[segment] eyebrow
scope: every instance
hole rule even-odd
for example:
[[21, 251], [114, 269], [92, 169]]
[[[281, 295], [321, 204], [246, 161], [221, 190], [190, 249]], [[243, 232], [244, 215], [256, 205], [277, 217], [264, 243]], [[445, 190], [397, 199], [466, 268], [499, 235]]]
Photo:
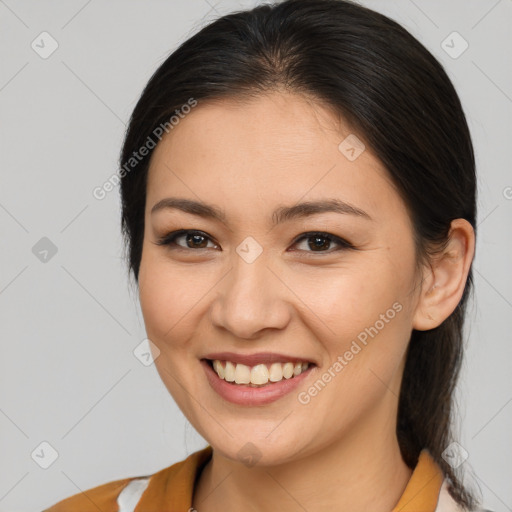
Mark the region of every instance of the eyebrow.
[[[330, 212], [353, 215], [369, 220], [373, 220], [370, 215], [360, 208], [338, 199], [324, 199], [304, 202], [291, 206], [282, 206], [277, 208], [272, 215], [272, 223], [275, 225], [295, 219], [302, 218], [319, 213]], [[177, 209], [187, 213], [206, 218], [217, 220], [226, 224], [226, 217], [224, 212], [219, 207], [202, 202], [183, 198], [175, 198], [169, 197], [159, 201], [151, 208], [151, 215], [160, 210], [171, 209]]]

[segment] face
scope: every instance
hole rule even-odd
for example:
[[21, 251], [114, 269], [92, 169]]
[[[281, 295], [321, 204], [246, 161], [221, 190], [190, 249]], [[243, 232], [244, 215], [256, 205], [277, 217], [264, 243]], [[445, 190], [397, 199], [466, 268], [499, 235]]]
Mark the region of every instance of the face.
[[[247, 453], [258, 463], [271, 465], [312, 454], [360, 435], [389, 436], [394, 427], [401, 374], [417, 301], [417, 277], [412, 225], [404, 204], [381, 165], [368, 147], [358, 156], [359, 150], [341, 142], [353, 132], [326, 108], [299, 95], [273, 93], [242, 104], [229, 100], [198, 104], [157, 146], [151, 158], [148, 179], [143, 250], [139, 276], [140, 300], [148, 337], [155, 344], [155, 363], [162, 380], [191, 424], [222, 456], [239, 461]], [[222, 380], [212, 367], [211, 358], [220, 361]]]

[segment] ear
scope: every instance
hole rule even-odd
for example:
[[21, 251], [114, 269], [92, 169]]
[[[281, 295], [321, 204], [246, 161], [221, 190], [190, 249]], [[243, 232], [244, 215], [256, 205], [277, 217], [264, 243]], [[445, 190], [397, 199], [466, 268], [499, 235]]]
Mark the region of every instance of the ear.
[[413, 328], [417, 330], [430, 330], [440, 325], [455, 310], [461, 299], [474, 255], [475, 247], [475, 235], [472, 225], [464, 219], [456, 219], [451, 222], [448, 242], [445, 249], [431, 259], [429, 268], [425, 268], [421, 291], [413, 318]]

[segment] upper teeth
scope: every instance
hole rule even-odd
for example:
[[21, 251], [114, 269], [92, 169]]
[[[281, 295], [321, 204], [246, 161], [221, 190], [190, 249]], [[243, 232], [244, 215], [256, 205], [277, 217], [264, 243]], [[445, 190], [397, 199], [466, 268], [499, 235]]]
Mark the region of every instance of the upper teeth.
[[264, 385], [269, 382], [277, 382], [282, 380], [283, 378], [288, 379], [299, 375], [308, 368], [309, 363], [305, 362], [299, 362], [295, 363], [291, 362], [281, 363], [277, 362], [273, 363], [268, 367], [264, 364], [259, 364], [252, 367], [242, 364], [225, 361], [224, 364], [219, 360], [213, 360], [213, 368], [221, 379], [238, 384], [243, 384]]

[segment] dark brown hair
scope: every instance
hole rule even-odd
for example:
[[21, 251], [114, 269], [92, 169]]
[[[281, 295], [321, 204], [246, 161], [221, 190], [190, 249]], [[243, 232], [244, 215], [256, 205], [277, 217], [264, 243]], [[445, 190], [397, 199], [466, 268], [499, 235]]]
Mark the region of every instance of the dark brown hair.
[[[163, 125], [192, 98], [198, 102], [209, 99], [257, 96], [270, 91], [283, 90], [304, 94], [329, 106], [333, 113], [341, 116], [381, 161], [408, 208], [413, 223], [419, 263], [428, 262], [433, 250], [446, 242], [452, 219], [464, 218], [476, 229], [476, 180], [473, 147], [465, 116], [458, 95], [442, 66], [420, 42], [401, 26], [385, 16], [349, 1], [339, 0], [289, 0], [223, 16], [208, 25], [178, 47], [153, 74], [131, 116], [120, 158], [121, 174], [122, 225], [129, 268], [137, 282], [142, 250], [148, 165], [152, 150], [131, 168], [125, 165], [154, 136], [155, 128]], [[452, 440], [454, 390], [459, 372], [463, 350], [463, 326], [466, 304], [473, 282], [471, 269], [463, 296], [455, 311], [437, 328], [426, 331], [412, 330], [399, 400], [397, 435], [404, 460], [412, 468], [417, 462], [420, 451], [426, 447], [451, 482], [450, 494], [463, 506], [473, 508], [475, 499], [441, 455]]]

